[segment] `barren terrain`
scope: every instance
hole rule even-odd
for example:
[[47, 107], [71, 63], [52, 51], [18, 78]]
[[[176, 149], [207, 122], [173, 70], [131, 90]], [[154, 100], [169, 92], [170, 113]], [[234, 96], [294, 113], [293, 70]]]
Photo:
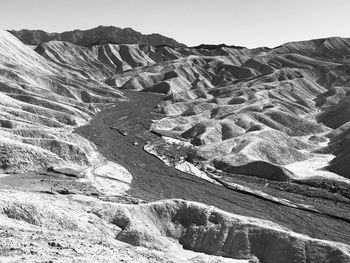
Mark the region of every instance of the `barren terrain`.
[[51, 34], [41, 31], [0, 32], [0, 172], [1, 262], [277, 262], [350, 262], [350, 256], [350, 184], [348, 139], [350, 120], [348, 91], [349, 87], [350, 39], [333, 38], [287, 43], [275, 48], [248, 49], [243, 47], [206, 45], [191, 48], [161, 35], [143, 35], [130, 29], [100, 27], [92, 30]]

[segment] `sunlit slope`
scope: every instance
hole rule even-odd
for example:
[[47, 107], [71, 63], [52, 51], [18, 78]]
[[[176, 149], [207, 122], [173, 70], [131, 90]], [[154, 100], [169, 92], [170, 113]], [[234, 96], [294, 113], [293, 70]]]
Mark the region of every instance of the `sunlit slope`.
[[87, 122], [97, 110], [96, 104], [113, 102], [122, 97], [121, 93], [103, 84], [92, 79], [88, 79], [78, 72], [65, 69], [56, 64], [50, 62], [31, 49], [27, 47], [6, 31], [0, 31], [0, 92], [0, 103], [1, 111], [0, 115], [1, 131], [1, 171], [10, 172], [18, 172], [30, 170], [37, 170], [50, 165], [68, 163], [84, 165], [89, 163], [95, 150], [94, 146], [81, 137], [71, 133], [72, 128]]

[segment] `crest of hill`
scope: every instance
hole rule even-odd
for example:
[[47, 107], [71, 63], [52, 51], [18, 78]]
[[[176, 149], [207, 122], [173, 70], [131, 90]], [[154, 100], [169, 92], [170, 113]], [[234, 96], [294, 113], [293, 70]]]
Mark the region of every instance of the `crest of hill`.
[[60, 33], [50, 33], [40, 30], [29, 30], [25, 29], [17, 31], [11, 29], [9, 32], [21, 40], [24, 44], [31, 45], [38, 45], [42, 43], [55, 40], [66, 41], [83, 46], [89, 46], [105, 44], [145, 44], [153, 46], [158, 46], [165, 45], [173, 47], [185, 47], [187, 46], [172, 39], [159, 34], [151, 34], [145, 35], [130, 28], [120, 28], [112, 26], [100, 26], [87, 30], [80, 30], [68, 31]]
[[228, 45], [221, 43], [223, 44], [214, 45], [216, 44], [201, 44], [197, 46], [194, 46], [191, 48], [196, 49], [205, 49], [212, 50], [224, 48], [229, 48], [240, 49], [244, 49], [246, 48], [242, 46]]
[[350, 38], [334, 37], [330, 37], [328, 38], [308, 40], [303, 41], [289, 42], [277, 47], [273, 48], [271, 52], [280, 54], [291, 53], [296, 53], [301, 54], [318, 57], [322, 56], [323, 57], [327, 57], [333, 60], [345, 59], [349, 57], [350, 42]]

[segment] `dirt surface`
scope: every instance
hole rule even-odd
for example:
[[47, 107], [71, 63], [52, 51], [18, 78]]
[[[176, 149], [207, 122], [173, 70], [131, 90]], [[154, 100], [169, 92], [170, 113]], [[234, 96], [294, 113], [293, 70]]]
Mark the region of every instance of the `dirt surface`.
[[86, 182], [80, 182], [76, 180], [77, 178], [66, 176], [62, 174], [47, 172], [43, 172], [41, 173], [10, 174], [1, 178], [0, 179], [0, 183], [5, 185], [9, 185], [14, 187], [18, 187], [32, 191], [53, 194], [79, 194], [97, 196], [99, 195], [98, 191], [90, 184]]
[[[196, 201], [215, 206], [233, 213], [270, 220], [299, 233], [307, 234], [312, 237], [350, 244], [350, 224], [346, 217], [349, 210], [349, 204], [342, 199], [338, 199], [337, 202], [330, 202], [319, 195], [303, 195], [307, 192], [307, 185], [301, 191], [297, 191], [292, 187], [291, 194], [285, 191], [286, 187], [281, 191], [276, 186], [269, 188], [268, 192], [276, 197], [288, 198], [290, 194], [295, 201], [300, 197], [302, 203], [312, 205], [316, 203], [320, 206], [324, 206], [324, 210], [330, 211], [336, 206], [334, 217], [322, 213], [315, 213], [274, 203], [263, 199], [207, 182], [199, 178], [184, 173], [166, 165], [156, 157], [144, 151], [143, 147], [147, 142], [161, 140], [158, 136], [149, 131], [152, 120], [165, 117], [155, 112], [156, 106], [162, 99], [162, 95], [149, 93], [126, 91], [125, 93], [130, 102], [120, 102], [114, 107], [99, 112], [89, 125], [79, 127], [75, 132], [95, 143], [102, 154], [111, 161], [115, 161], [125, 167], [134, 176], [129, 193], [132, 197], [150, 201], [171, 198], [178, 198]], [[243, 183], [255, 189], [258, 184], [252, 179], [248, 179]], [[327, 191], [322, 188], [317, 191]]]

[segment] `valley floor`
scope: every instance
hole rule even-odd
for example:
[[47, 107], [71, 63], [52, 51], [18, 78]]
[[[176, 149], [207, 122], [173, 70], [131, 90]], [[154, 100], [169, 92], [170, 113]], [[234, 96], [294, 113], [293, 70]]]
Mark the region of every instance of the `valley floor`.
[[[322, 252], [312, 252], [312, 262], [323, 262], [324, 257], [330, 256], [329, 262], [346, 262], [346, 252], [335, 251], [334, 247], [350, 244], [350, 217], [347, 212], [350, 208], [350, 193], [346, 183], [324, 179], [287, 182], [270, 181], [253, 177], [215, 172], [207, 173], [219, 183], [212, 183], [169, 166], [155, 156], [143, 150], [146, 144], [165, 144], [161, 137], [149, 130], [152, 120], [163, 118], [162, 114], [157, 113], [157, 106], [164, 96], [150, 93], [125, 91], [129, 101], [120, 102], [99, 112], [88, 125], [77, 128], [75, 132], [96, 144], [100, 152], [107, 160], [124, 166], [132, 175], [133, 179], [127, 194], [116, 195], [97, 188], [88, 182], [80, 179], [69, 170], [7, 175], [0, 177], [2, 188], [0, 196], [0, 208], [4, 212], [0, 216], [1, 262], [82, 262], [169, 262], [236, 263], [260, 262], [251, 257], [250, 250], [269, 262], [279, 262], [280, 257], [290, 260], [301, 251], [313, 249], [313, 245]], [[232, 242], [231, 246], [236, 246], [234, 239], [230, 242], [224, 231], [239, 231], [240, 227], [249, 233], [249, 249], [225, 252], [225, 245], [217, 251], [216, 244]], [[186, 234], [177, 241], [166, 236], [176, 233], [177, 227], [188, 228]], [[168, 148], [167, 154], [172, 158], [179, 153]], [[177, 248], [163, 249], [169, 243]], [[304, 235], [316, 238], [312, 241], [299, 241], [310, 239]], [[267, 247], [262, 246], [259, 237], [263, 239]], [[203, 225], [197, 220], [210, 220]], [[217, 211], [215, 207], [233, 214]], [[190, 201], [201, 202], [210, 208]], [[233, 223], [233, 230], [225, 229]], [[205, 231], [199, 235], [191, 231]], [[329, 241], [332, 247], [322, 244]], [[220, 215], [216, 220], [211, 216]], [[208, 219], [202, 218], [207, 213]], [[259, 226], [251, 228], [250, 224]]]
[[[143, 146], [148, 142], [162, 139], [149, 131], [152, 120], [162, 118], [162, 115], [155, 113], [156, 105], [162, 100], [162, 95], [150, 93], [127, 91], [125, 93], [130, 101], [120, 103], [113, 107], [102, 111], [91, 121], [89, 125], [78, 128], [76, 132], [95, 143], [102, 154], [108, 159], [124, 166], [134, 176], [129, 194], [134, 198], [150, 201], [164, 199], [177, 198], [199, 202], [215, 206], [229, 212], [273, 221], [296, 232], [305, 234], [315, 238], [330, 240], [350, 244], [350, 216], [348, 212], [350, 208], [350, 195], [345, 184], [323, 181], [324, 186], [311, 181], [295, 183], [266, 181], [261, 179], [244, 176], [223, 176], [226, 187], [211, 183], [168, 166], [154, 156], [144, 151]], [[279, 199], [283, 198], [310, 207], [310, 209], [295, 208], [275, 202], [257, 195], [253, 195], [248, 191], [242, 191], [228, 185], [233, 182], [252, 189], [261, 191]]]

